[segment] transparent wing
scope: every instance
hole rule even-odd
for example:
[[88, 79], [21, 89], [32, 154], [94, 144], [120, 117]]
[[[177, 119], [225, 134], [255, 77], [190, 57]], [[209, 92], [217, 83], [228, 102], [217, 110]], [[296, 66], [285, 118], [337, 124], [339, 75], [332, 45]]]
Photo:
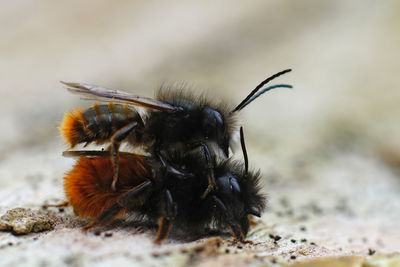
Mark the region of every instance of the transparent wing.
[[125, 92], [88, 84], [83, 83], [79, 83], [65, 82], [61, 81], [61, 83], [67, 86], [67, 90], [71, 92], [71, 93], [83, 95], [89, 100], [105, 101], [107, 102], [111, 101], [119, 103], [125, 103], [142, 107], [152, 109], [163, 111], [172, 112], [180, 110], [180, 108], [161, 101], [156, 100], [151, 98], [142, 97]]

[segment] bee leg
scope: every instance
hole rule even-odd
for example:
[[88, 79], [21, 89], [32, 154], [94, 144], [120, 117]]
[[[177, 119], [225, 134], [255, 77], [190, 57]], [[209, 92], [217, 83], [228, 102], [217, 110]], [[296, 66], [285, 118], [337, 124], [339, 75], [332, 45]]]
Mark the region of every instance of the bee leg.
[[201, 199], [205, 199], [209, 193], [215, 189], [216, 187], [216, 183], [215, 178], [214, 176], [208, 175], [207, 177], [208, 181], [208, 185], [206, 189], [203, 194], [202, 193]]
[[89, 230], [91, 228], [97, 225], [98, 223], [97, 219], [95, 219], [91, 221], [84, 226], [83, 226], [82, 230], [85, 231]]
[[164, 215], [160, 217], [158, 230], [156, 238], [154, 242], [157, 244], [161, 244], [162, 241], [167, 238], [171, 229], [173, 219], [175, 218], [177, 211], [176, 203], [173, 202], [172, 196], [169, 190], [167, 189], [164, 196], [165, 198], [163, 203], [162, 204], [162, 212]]
[[142, 202], [139, 200], [143, 200], [143, 194], [147, 192], [146, 188], [148, 188], [152, 185], [151, 181], [146, 181], [132, 189], [125, 193], [123, 195], [118, 201], [119, 204], [123, 207], [127, 209], [134, 209], [141, 206], [141, 204], [137, 202]]
[[165, 217], [160, 217], [158, 224], [159, 225], [158, 228], [156, 239], [153, 241], [158, 245], [160, 245], [164, 239], [165, 240], [168, 237], [172, 224], [171, 220], [170, 220]]
[[99, 217], [89, 223], [83, 228], [86, 230], [95, 226], [99, 224], [105, 224], [111, 221], [120, 215], [124, 210], [128, 209], [132, 209], [139, 206], [136, 202], [134, 206], [134, 203], [136, 200], [141, 199], [141, 196], [151, 184], [151, 181], [146, 181], [141, 184], [123, 194], [121, 198], [115, 203], [106, 209], [101, 213]]
[[55, 204], [46, 204], [42, 206], [45, 210], [46, 209], [50, 207], [56, 207], [61, 208], [66, 207], [70, 204], [69, 203], [68, 201], [62, 201], [62, 202]]
[[207, 177], [208, 181], [208, 185], [205, 191], [202, 195], [201, 197], [202, 199], [206, 198], [208, 194], [216, 188], [216, 183], [214, 171], [214, 166], [212, 157], [209, 149], [207, 145], [203, 142], [200, 141], [193, 144], [193, 147], [196, 147], [201, 146], [203, 149], [206, 161], [206, 168], [208, 171], [208, 175]]
[[113, 180], [111, 186], [112, 190], [116, 192], [116, 184], [118, 180], [119, 167], [118, 160], [118, 151], [121, 143], [132, 131], [134, 129], [138, 126], [138, 122], [133, 122], [120, 129], [114, 133], [114, 134], [111, 138], [111, 148], [110, 146], [111, 159], [113, 167]]
[[160, 161], [163, 168], [164, 172], [171, 174], [173, 174], [175, 177], [183, 179], [189, 176], [193, 176], [193, 174], [189, 173], [185, 173], [180, 171], [167, 163], [163, 157], [162, 157], [160, 153], [156, 152], [158, 153], [156, 153]]
[[115, 203], [106, 209], [101, 213], [99, 217], [93, 220], [83, 227], [83, 230], [87, 230], [91, 228], [100, 224], [106, 224], [106, 223], [111, 221], [115, 218], [123, 211], [123, 207], [118, 203]]
[[213, 195], [213, 199], [220, 212], [223, 214], [226, 219], [226, 223], [228, 224], [234, 238], [234, 239], [243, 243], [245, 243], [245, 237], [241, 228], [237, 223], [235, 223], [231, 215], [228, 211], [225, 205], [218, 197], [214, 196]]
[[232, 235], [236, 241], [238, 241], [242, 243], [246, 243], [245, 238], [240, 226], [237, 224], [230, 221], [230, 222], [227, 223], [229, 224]]

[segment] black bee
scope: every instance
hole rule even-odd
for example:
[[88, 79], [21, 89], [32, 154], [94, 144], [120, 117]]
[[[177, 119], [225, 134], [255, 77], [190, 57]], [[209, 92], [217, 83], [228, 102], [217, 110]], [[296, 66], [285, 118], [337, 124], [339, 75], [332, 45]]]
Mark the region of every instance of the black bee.
[[[125, 141], [134, 146], [144, 146], [149, 153], [160, 160], [161, 154], [174, 150], [179, 150], [183, 153], [200, 147], [203, 151], [205, 161], [201, 166], [208, 171], [207, 179], [208, 185], [204, 193], [203, 198], [216, 187], [216, 182], [212, 159], [215, 155], [221, 151], [225, 158], [229, 158], [229, 148], [232, 144], [233, 134], [238, 128], [235, 114], [265, 92], [274, 88], [291, 86], [282, 84], [268, 87], [258, 92], [262, 87], [270, 81], [292, 70], [288, 69], [280, 72], [268, 78], [259, 84], [241, 103], [234, 108], [229, 108], [224, 104], [215, 104], [205, 98], [196, 97], [185, 91], [162, 89], [158, 92], [155, 99], [137, 96], [124, 92], [81, 83], [64, 83], [69, 91], [86, 96], [92, 100], [105, 101], [109, 104], [96, 105], [83, 111], [79, 110], [66, 114], [61, 127], [61, 131], [71, 148], [81, 143], [88, 144], [92, 142], [99, 144], [110, 143], [109, 147], [114, 175], [111, 187], [115, 192], [118, 178], [118, 153], [121, 142]], [[133, 106], [143, 107], [149, 110], [146, 117], [142, 118]], [[177, 170], [170, 167], [169, 171], [174, 175], [184, 175]], [[93, 155], [97, 152], [86, 152]]]
[[[114, 192], [110, 186], [113, 179], [112, 165], [109, 156], [109, 151], [95, 151], [93, 158], [89, 157], [90, 153], [86, 151], [76, 151], [68, 154], [77, 156], [82, 152], [83, 157], [80, 157], [72, 170], [66, 174], [64, 184], [68, 202], [79, 216], [88, 217], [93, 219], [84, 229], [88, 229], [97, 225], [105, 225], [127, 213], [133, 213], [158, 223], [158, 231], [155, 242], [160, 243], [168, 236], [172, 225], [188, 234], [200, 233], [209, 227], [220, 230], [229, 229], [236, 240], [244, 242], [249, 228], [248, 214], [259, 216], [265, 207], [265, 197], [260, 193], [259, 180], [259, 172], [249, 172], [247, 155], [244, 143], [243, 131], [241, 127], [240, 135], [244, 158], [244, 163], [226, 159], [219, 161], [216, 157], [212, 157], [213, 169], [215, 174], [216, 188], [203, 198], [204, 187], [208, 187], [206, 177], [208, 170], [203, 167], [204, 155], [200, 148], [184, 152], [179, 149], [168, 153], [162, 152], [161, 158], [152, 155], [144, 156], [120, 151], [119, 160], [119, 178]], [[180, 169], [180, 175], [167, 171], [168, 168]], [[173, 162], [174, 166], [164, 163]]]

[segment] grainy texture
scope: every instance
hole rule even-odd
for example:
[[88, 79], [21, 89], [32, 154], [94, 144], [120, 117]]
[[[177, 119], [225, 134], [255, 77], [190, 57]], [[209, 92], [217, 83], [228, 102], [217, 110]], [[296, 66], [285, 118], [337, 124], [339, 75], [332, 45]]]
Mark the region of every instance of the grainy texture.
[[87, 221], [77, 218], [69, 207], [65, 210], [51, 209], [50, 214], [55, 218], [52, 231], [20, 235], [0, 231], [0, 266], [28, 265], [33, 266], [151, 266], [163, 264], [167, 266], [207, 266], [242, 265], [260, 266], [297, 264], [304, 261], [314, 261], [316, 266], [334, 264], [341, 266], [398, 266], [400, 246], [400, 155], [399, 55], [400, 39], [398, 32], [400, 5], [398, 1], [316, 1], [250, 1], [232, 5], [231, 1], [208, 1], [194, 2], [172, 1], [65, 1], [61, 3], [48, 0], [32, 1], [4, 1], [0, 11], [0, 26], [2, 37], [0, 44], [0, 216], [15, 208], [30, 209], [28, 218], [42, 219], [41, 205], [64, 200], [62, 177], [73, 165], [73, 160], [61, 157], [61, 152], [68, 147], [60, 138], [57, 128], [65, 112], [77, 107], [87, 107], [92, 103], [82, 101], [62, 88], [59, 80], [90, 83], [130, 91], [150, 98], [161, 84], [185, 81], [190, 89], [199, 92], [205, 91], [213, 98], [223, 98], [236, 104], [265, 77], [289, 67], [294, 71], [276, 82], [294, 84], [294, 90], [279, 89], [270, 92], [244, 109], [241, 115], [245, 131], [251, 168], [262, 168], [264, 189], [269, 199], [267, 211], [250, 231], [247, 238], [256, 244], [234, 244], [228, 234], [187, 241], [175, 233], [161, 247], [153, 244], [156, 228], [142, 223], [123, 220], [99, 233], [92, 232], [84, 233], [80, 229]]
[[18, 235], [41, 232], [48, 230], [53, 230], [57, 218], [54, 214], [50, 214], [42, 211], [32, 211], [28, 209], [20, 208], [16, 208], [7, 211], [4, 215], [0, 217], [0, 231], [10, 231], [15, 234]]

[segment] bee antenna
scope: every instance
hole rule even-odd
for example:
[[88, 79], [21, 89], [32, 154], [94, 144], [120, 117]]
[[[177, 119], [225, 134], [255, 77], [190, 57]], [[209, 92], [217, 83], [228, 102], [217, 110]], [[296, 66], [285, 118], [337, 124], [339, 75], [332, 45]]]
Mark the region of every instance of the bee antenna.
[[240, 138], [242, 150], [245, 164], [245, 172], [247, 175], [248, 171], [248, 159], [245, 143], [243, 129], [243, 127], [240, 127]]
[[253, 96], [246, 102], [240, 107], [240, 111], [241, 110], [256, 99], [257, 98], [266, 92], [273, 89], [278, 88], [287, 88], [292, 89], [293, 87], [293, 86], [286, 84], [276, 84], [278, 85], [273, 85], [263, 89], [263, 90], [259, 92]]
[[[254, 95], [258, 92], [259, 88], [260, 89], [266, 84], [272, 80], [286, 73], [291, 71], [291, 69], [287, 69], [273, 75], [269, 77], [263, 81], [254, 89], [251, 92], [236, 108], [231, 111], [234, 112], [235, 112], [242, 109], [244, 106], [248, 104], [255, 99], [255, 98], [249, 102], [248, 102], [252, 97]], [[265, 92], [268, 91], [267, 89]], [[270, 90], [274, 88], [269, 89]], [[259, 95], [256, 97], [257, 98]]]

